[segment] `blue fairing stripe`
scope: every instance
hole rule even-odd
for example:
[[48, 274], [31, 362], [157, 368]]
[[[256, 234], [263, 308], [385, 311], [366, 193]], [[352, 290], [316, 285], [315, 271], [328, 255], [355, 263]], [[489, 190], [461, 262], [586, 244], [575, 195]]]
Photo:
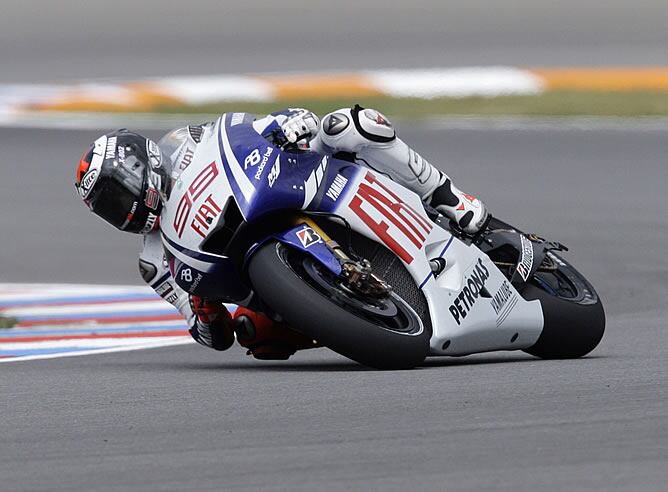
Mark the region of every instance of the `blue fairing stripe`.
[[164, 274], [164, 275], [154, 282], [149, 285], [154, 288], [159, 286], [161, 284], [167, 280], [171, 277], [171, 273], [169, 272], [168, 272]]
[[207, 254], [191, 250], [182, 246], [181, 246], [170, 239], [164, 234], [162, 234], [162, 238], [172, 247], [185, 255], [197, 260], [208, 263], [217, 263], [221, 261], [220, 257]]
[[222, 116], [218, 121], [218, 125], [219, 125], [217, 134], [219, 149], [219, 154], [220, 154], [224, 170], [240, 210], [245, 219], [246, 213], [247, 202], [233, 174], [228, 161], [225, 156], [224, 145], [222, 139], [222, 132], [227, 130], [227, 125]]

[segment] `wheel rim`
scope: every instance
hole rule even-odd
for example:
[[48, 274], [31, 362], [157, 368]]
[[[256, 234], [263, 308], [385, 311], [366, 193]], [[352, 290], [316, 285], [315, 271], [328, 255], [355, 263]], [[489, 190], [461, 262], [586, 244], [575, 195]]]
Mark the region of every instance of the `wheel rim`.
[[598, 301], [598, 297], [591, 285], [574, 269], [560, 257], [552, 253], [547, 253], [550, 257], [558, 266], [557, 270], [553, 272], [538, 272], [534, 274], [533, 279], [534, 284], [552, 296], [571, 302], [582, 304], [593, 304]]
[[298, 255], [290, 248], [278, 244], [277, 249], [278, 255], [282, 262], [309, 286], [340, 307], [351, 313], [368, 321], [381, 328], [397, 333], [409, 335], [418, 335], [424, 330], [423, 323], [411, 307], [399, 296], [392, 292], [388, 298], [383, 300], [366, 300], [354, 295], [351, 291], [342, 287], [334, 275], [323, 267], [314, 259], [309, 256]]

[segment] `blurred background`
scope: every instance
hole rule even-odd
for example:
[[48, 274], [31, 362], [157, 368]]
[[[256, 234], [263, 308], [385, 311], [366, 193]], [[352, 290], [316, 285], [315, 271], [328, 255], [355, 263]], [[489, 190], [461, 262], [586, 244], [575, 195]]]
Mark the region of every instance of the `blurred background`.
[[0, 81], [9, 82], [69, 81], [84, 78], [129, 78], [170, 75], [306, 70], [464, 66], [497, 64], [533, 66], [665, 65], [668, 5], [664, 0], [564, 0], [557, 2], [542, 0], [413, 0], [409, 2], [390, 2], [383, 0], [239, 1], [193, 0], [186, 2], [147, 0], [142, 1], [4, 0], [0, 20]]
[[[605, 339], [591, 356], [580, 360], [540, 361], [517, 351], [430, 360], [415, 371], [368, 371], [324, 349], [299, 353], [292, 360], [273, 364], [253, 360], [237, 348], [222, 354], [196, 346], [2, 364], [0, 438], [2, 490], [357, 490], [666, 490], [668, 298], [666, 187], [668, 180], [668, 0], [264, 0], [41, 0], [2, 0], [0, 7], [0, 282], [142, 284], [136, 265], [142, 238], [119, 232], [89, 213], [72, 186], [80, 154], [102, 133], [123, 125], [157, 139], [169, 128], [210, 118], [217, 110], [268, 111], [301, 103], [320, 112], [359, 102], [389, 113], [402, 137], [467, 192], [479, 196], [498, 218], [571, 247], [566, 255], [600, 292], [608, 321]], [[16, 110], [18, 102], [37, 101], [64, 86], [86, 82], [107, 94], [118, 95], [108, 83], [174, 76], [273, 74], [274, 83], [286, 72], [340, 72], [374, 69], [450, 69], [494, 66], [536, 68], [556, 81], [586, 80], [585, 88], [546, 84], [522, 94], [425, 99], [351, 93], [335, 98], [227, 102], [196, 107], [160, 105], [140, 108], [155, 114], [133, 116], [131, 103], [114, 114]], [[73, 329], [97, 333], [98, 326], [79, 317]]]
[[[22, 84], [45, 84], [138, 79], [159, 76], [375, 69], [434, 68], [500, 65], [527, 67], [623, 67], [668, 65], [667, 2], [660, 0], [629, 2], [617, 0], [562, 1], [506, 0], [318, 1], [140, 1], [3, 1], [0, 21], [0, 81], [5, 92]], [[557, 125], [555, 130], [537, 131], [530, 121], [521, 130], [449, 120], [445, 128], [414, 115], [406, 121], [400, 108], [391, 112], [402, 136], [441, 168], [448, 171], [462, 188], [483, 197], [497, 215], [578, 246], [574, 253], [587, 260], [594, 256], [592, 245], [611, 239], [605, 232], [593, 233], [584, 241], [579, 233], [608, 219], [608, 209], [617, 205], [606, 189], [628, 179], [627, 161], [646, 161], [649, 170], [663, 168], [663, 133], [642, 131], [580, 132]], [[101, 130], [125, 123], [108, 124], [102, 120], [89, 131], [7, 127], [0, 129], [1, 230], [0, 281], [138, 283], [135, 263], [140, 239], [117, 232], [90, 215], [79, 201], [72, 185], [79, 155]], [[629, 185], [651, 199], [656, 181], [640, 181]], [[620, 214], [642, 218], [643, 201], [632, 201]], [[502, 104], [494, 107], [493, 114], [523, 113], [523, 107]], [[530, 209], [518, 206], [517, 191], [536, 202]], [[158, 138], [162, 131], [130, 124], [134, 129]], [[553, 187], [560, 179], [567, 183], [569, 201], [564, 201], [564, 190]], [[593, 263], [589, 268], [596, 273], [608, 270], [606, 263]], [[463, 113], [477, 101], [464, 101], [456, 110]], [[559, 110], [562, 98], [540, 114]], [[661, 94], [649, 94], [650, 102], [665, 97]], [[354, 104], [352, 100], [337, 100], [335, 105]], [[579, 217], [575, 227], [564, 218]], [[240, 103], [236, 108], [255, 110]]]

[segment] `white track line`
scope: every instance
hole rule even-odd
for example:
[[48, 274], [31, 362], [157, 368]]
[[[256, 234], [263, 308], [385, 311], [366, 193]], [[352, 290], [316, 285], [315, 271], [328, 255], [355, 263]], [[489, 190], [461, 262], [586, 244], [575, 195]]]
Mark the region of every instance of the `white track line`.
[[382, 92], [392, 97], [411, 97], [429, 99], [441, 97], [448, 97], [459, 98], [477, 96], [489, 97], [507, 95], [531, 95], [541, 93], [544, 89], [544, 84], [541, 78], [526, 70], [500, 66], [498, 67], [467, 67], [446, 69], [400, 70], [371, 71], [366, 73], [367, 78]]
[[182, 339], [191, 340], [191, 338], [184, 330], [184, 335], [153, 337], [148, 336], [142, 337], [120, 338], [84, 338], [49, 340], [29, 342], [24, 342], [0, 341], [0, 350], [5, 351], [10, 351], [69, 348], [90, 348], [91, 350], [121, 347], [129, 347], [141, 345], [149, 345], [154, 343], [158, 344]]
[[96, 322], [83, 319], [74, 321], [70, 323], [49, 324], [47, 319], [44, 324], [40, 324], [36, 326], [21, 326], [10, 328], [0, 330], [0, 344], [4, 341], [10, 341], [14, 335], [19, 336], [39, 336], [45, 332], [65, 335], [69, 333], [76, 334], [115, 332], [126, 329], [130, 332], [138, 332], [158, 328], [163, 328], [169, 330], [182, 328], [186, 334], [187, 325], [183, 318], [171, 320], [147, 321], [106, 323], [100, 324]]
[[76, 298], [83, 297], [97, 297], [123, 295], [154, 296], [155, 292], [148, 286], [131, 287], [119, 286], [106, 286], [78, 284], [12, 284], [0, 283], [0, 301], [7, 302], [18, 302], [24, 300], [38, 300], [46, 302], [50, 299], [54, 299], [68, 297]]
[[147, 343], [138, 345], [117, 347], [74, 352], [35, 355], [7, 358], [0, 358], [0, 363], [16, 362], [25, 361], [71, 357], [131, 351], [191, 344], [196, 342], [189, 337], [173, 337], [173, 339]]

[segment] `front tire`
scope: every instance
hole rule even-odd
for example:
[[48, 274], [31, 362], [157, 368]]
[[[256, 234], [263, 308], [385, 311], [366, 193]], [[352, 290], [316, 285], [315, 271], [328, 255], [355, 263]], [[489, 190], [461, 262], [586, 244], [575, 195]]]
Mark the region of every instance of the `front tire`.
[[337, 286], [336, 278], [308, 256], [278, 242], [269, 242], [260, 248], [249, 261], [248, 273], [254, 290], [270, 308], [281, 315], [294, 329], [342, 355], [367, 366], [382, 369], [399, 369], [415, 367], [424, 360], [428, 352], [431, 333], [412, 308], [395, 293], [379, 304], [368, 303]]

